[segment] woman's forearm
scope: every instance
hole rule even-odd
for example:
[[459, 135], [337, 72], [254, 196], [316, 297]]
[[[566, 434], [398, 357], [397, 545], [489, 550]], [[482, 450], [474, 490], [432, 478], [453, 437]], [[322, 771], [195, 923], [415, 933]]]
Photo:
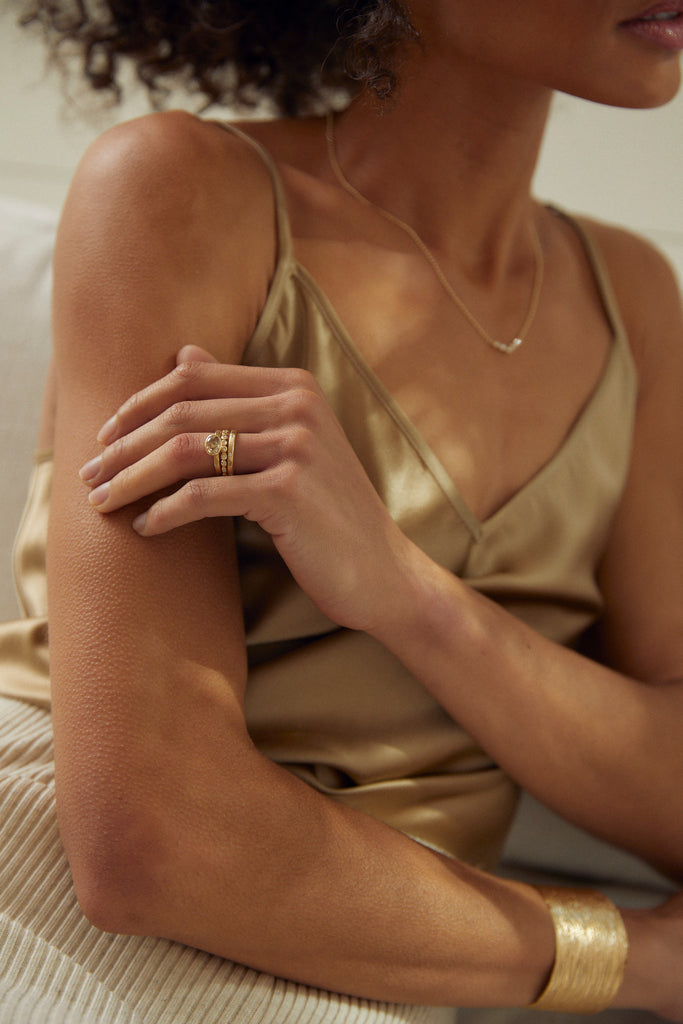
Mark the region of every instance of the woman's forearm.
[[[547, 910], [535, 889], [496, 878], [430, 851], [383, 824], [333, 802], [245, 747], [242, 794], [210, 797], [217, 809], [187, 821], [167, 820], [170, 853], [161, 866], [146, 862], [148, 885], [145, 896], [129, 908], [132, 925], [143, 907], [136, 930], [177, 940], [273, 974], [328, 989], [367, 998], [420, 1004], [500, 1006], [526, 1004], [536, 997], [546, 981], [554, 956], [553, 933]], [[206, 806], [203, 793], [196, 804]], [[124, 919], [123, 930], [132, 930]]]
[[[117, 844], [117, 868], [101, 881], [111, 897], [94, 922], [106, 929], [170, 938], [274, 974], [329, 990], [382, 1001], [455, 1006], [525, 1006], [537, 997], [547, 982], [555, 954], [553, 930], [545, 902], [533, 887], [496, 877], [434, 853], [378, 821], [333, 802], [254, 751], [238, 731], [227, 730], [221, 751], [208, 749], [220, 730], [206, 725], [204, 754], [212, 755], [215, 771], [197, 777], [173, 805], [139, 808], [141, 831], [133, 842]], [[680, 952], [680, 927], [673, 918], [669, 932], [657, 919], [657, 911], [624, 911], [630, 949], [624, 980], [612, 1005], [661, 1011], [676, 991], [676, 965]], [[242, 769], [232, 767], [232, 786], [223, 772], [237, 756]], [[218, 707], [204, 709], [218, 723], [222, 717]]]
[[392, 593], [402, 595], [386, 605], [372, 634], [401, 659], [445, 709], [465, 727], [512, 777], [558, 813], [596, 834], [636, 852], [675, 876], [683, 874], [683, 735], [683, 682], [650, 685], [628, 678], [543, 638], [509, 613], [435, 565], [413, 547], [404, 587], [392, 587]]

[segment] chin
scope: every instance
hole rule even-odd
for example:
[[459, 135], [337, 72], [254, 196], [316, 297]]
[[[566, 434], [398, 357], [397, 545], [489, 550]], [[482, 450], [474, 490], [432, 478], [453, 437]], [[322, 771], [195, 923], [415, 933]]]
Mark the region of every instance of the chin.
[[664, 106], [670, 102], [675, 98], [679, 91], [680, 81], [675, 87], [664, 90], [654, 90], [650, 92], [641, 92], [634, 96], [616, 100], [607, 104], [612, 106], [631, 109], [652, 109]]
[[663, 106], [672, 101], [678, 93], [681, 85], [681, 64], [677, 61], [662, 69], [660, 74], [649, 76], [647, 81], [640, 78], [627, 82], [617, 80], [609, 83], [604, 89], [592, 91], [574, 90], [565, 90], [581, 98], [608, 106], [631, 109], [651, 109]]

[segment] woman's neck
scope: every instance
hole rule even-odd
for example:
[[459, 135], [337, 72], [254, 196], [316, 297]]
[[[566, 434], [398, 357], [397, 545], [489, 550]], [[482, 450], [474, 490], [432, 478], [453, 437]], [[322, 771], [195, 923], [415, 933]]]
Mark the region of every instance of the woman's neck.
[[503, 80], [484, 67], [440, 67], [438, 61], [422, 59], [415, 75], [409, 65], [403, 71], [398, 99], [379, 115], [375, 102], [360, 96], [338, 120], [336, 128], [337, 155], [347, 177], [368, 199], [409, 223], [440, 260], [456, 260], [465, 272], [483, 283], [505, 273], [528, 230], [532, 209], [530, 189], [551, 100], [551, 91], [524, 82]]

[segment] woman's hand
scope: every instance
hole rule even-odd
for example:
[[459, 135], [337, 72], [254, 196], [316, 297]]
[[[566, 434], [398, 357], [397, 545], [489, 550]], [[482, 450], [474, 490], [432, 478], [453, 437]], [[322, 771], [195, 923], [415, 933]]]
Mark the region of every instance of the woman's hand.
[[[656, 922], [660, 930], [660, 939], [665, 943], [670, 959], [667, 983], [670, 993], [656, 1003], [656, 1012], [672, 1021], [683, 1022], [683, 980], [681, 976], [681, 967], [683, 963], [683, 893], [677, 893], [658, 908], [655, 912]], [[663, 957], [659, 956], [658, 965], [661, 972]]]
[[683, 1023], [683, 983], [681, 975], [683, 960], [683, 893], [677, 893], [655, 908], [644, 910], [628, 910], [622, 911], [629, 935], [630, 949], [623, 985], [614, 1003], [615, 1007], [645, 1009], [673, 1022]]
[[[350, 628], [369, 629], [398, 587], [404, 587], [404, 558], [413, 546], [396, 526], [371, 484], [315, 380], [308, 372], [296, 369], [269, 369], [219, 364], [203, 350], [191, 345], [180, 351], [176, 369], [156, 383], [129, 399], [99, 433], [105, 451], [81, 469], [81, 477], [91, 489], [90, 501], [98, 511], [105, 514], [179, 484], [170, 494], [156, 497], [147, 511], [133, 522], [142, 536], [154, 536], [206, 517], [243, 516], [260, 524], [269, 534], [300, 585], [330, 619]], [[237, 431], [233, 476], [218, 476], [204, 446], [206, 435], [223, 428]]]

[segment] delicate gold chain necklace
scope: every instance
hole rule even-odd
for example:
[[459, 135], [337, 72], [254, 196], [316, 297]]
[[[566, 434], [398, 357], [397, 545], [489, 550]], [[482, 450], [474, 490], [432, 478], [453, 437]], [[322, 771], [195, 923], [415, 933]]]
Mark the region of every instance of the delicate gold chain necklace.
[[412, 227], [397, 216], [369, 200], [347, 180], [339, 164], [336, 152], [334, 128], [334, 114], [330, 113], [327, 117], [326, 135], [328, 158], [332, 169], [338, 182], [344, 190], [364, 205], [374, 210], [387, 220], [401, 229], [407, 234], [429, 263], [443, 288], [461, 313], [481, 338], [495, 349], [506, 354], [511, 354], [519, 348], [531, 326], [537, 311], [544, 278], [544, 256], [536, 227], [532, 222], [530, 226], [535, 263], [535, 273], [531, 296], [526, 317], [517, 335], [508, 343], [499, 341], [490, 335], [455, 292], [445, 275], [435, 256]]

